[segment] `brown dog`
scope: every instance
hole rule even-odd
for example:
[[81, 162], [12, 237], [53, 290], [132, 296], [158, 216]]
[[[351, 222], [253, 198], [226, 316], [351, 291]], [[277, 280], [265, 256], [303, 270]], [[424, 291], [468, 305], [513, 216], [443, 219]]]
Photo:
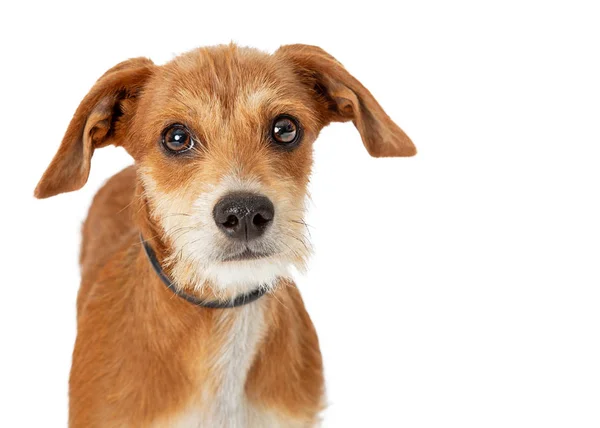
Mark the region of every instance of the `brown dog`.
[[312, 161], [312, 145], [320, 130], [330, 122], [352, 120], [371, 156], [413, 156], [417, 150], [404, 132], [389, 118], [371, 94], [332, 57], [318, 47], [302, 45], [283, 46], [272, 55], [232, 45], [194, 50], [160, 67], [145, 58], [130, 59], [110, 69], [96, 83], [76, 111], [58, 151], [34, 192], [38, 199], [81, 188], [87, 180], [93, 150], [111, 144], [124, 147], [136, 163], [116, 175], [97, 193], [84, 226], [81, 256], [82, 282], [78, 297], [78, 329], [70, 380], [70, 427], [300, 427], [315, 425], [325, 402], [322, 365], [317, 336], [288, 270], [291, 266], [302, 267], [309, 253], [303, 220], [305, 199]]

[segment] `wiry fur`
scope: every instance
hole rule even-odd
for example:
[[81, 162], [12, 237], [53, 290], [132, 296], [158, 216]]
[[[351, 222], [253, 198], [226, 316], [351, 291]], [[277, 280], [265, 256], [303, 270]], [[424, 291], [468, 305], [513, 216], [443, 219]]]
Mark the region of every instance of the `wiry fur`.
[[[58, 151], [34, 192], [39, 199], [78, 189], [86, 183], [94, 150], [110, 144], [124, 147], [136, 163], [113, 177], [96, 195], [84, 225], [81, 258], [82, 280], [77, 302], [78, 328], [70, 380], [70, 427], [307, 427], [316, 424], [325, 399], [322, 365], [317, 337], [298, 291], [290, 279], [290, 268], [303, 269], [310, 251], [303, 215], [312, 160], [312, 144], [322, 127], [333, 121], [353, 121], [372, 156], [410, 156], [416, 152], [413, 143], [388, 117], [370, 93], [332, 57], [317, 47], [300, 45], [284, 46], [272, 55], [233, 45], [197, 49], [159, 67], [146, 58], [130, 59], [110, 69], [98, 81], [78, 107]], [[215, 225], [211, 215], [217, 200], [234, 191], [247, 191], [267, 196], [276, 208], [273, 223], [260, 240], [249, 242], [246, 246], [269, 255], [256, 260], [226, 261], [227, 257], [243, 252], [245, 246], [228, 240]], [[198, 297], [228, 299], [262, 285], [270, 292], [254, 303], [234, 309], [216, 310], [197, 307], [168, 291], [151, 268], [139, 240], [140, 233], [153, 248], [160, 263], [179, 288]], [[272, 119], [280, 114], [294, 115], [302, 125], [303, 139], [293, 151], [280, 151], [268, 137]], [[161, 145], [162, 131], [171, 123], [184, 123], [199, 143], [187, 156], [171, 156]]]

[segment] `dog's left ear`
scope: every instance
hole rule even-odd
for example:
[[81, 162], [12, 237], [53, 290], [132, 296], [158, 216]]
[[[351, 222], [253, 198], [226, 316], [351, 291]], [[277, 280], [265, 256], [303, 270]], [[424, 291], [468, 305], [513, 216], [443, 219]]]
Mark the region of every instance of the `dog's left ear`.
[[299, 77], [309, 88], [318, 101], [322, 119], [326, 125], [334, 120], [342, 122], [352, 120], [361, 135], [364, 144], [371, 156], [380, 157], [412, 156], [416, 154], [416, 148], [410, 139], [388, 116], [370, 92], [339, 63], [336, 59], [320, 48], [315, 46], [297, 44], [283, 46], [276, 51], [275, 55], [292, 64], [294, 70]]
[[138, 96], [149, 77], [153, 74], [155, 66], [152, 61], [146, 58], [134, 58], [120, 63], [109, 70], [100, 78], [81, 102], [70, 123], [58, 150], [35, 189], [34, 196], [38, 198], [46, 198], [61, 193], [80, 189], [88, 179], [92, 155], [95, 149], [111, 144], [120, 145], [135, 111]]

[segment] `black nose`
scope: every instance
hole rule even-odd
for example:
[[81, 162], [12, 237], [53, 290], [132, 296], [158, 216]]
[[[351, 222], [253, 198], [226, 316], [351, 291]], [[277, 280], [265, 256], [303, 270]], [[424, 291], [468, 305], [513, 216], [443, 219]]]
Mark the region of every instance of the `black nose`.
[[213, 210], [213, 217], [218, 227], [228, 236], [233, 239], [248, 241], [260, 237], [272, 222], [274, 215], [274, 207], [271, 201], [267, 197], [249, 193], [232, 193], [222, 198], [215, 206]]

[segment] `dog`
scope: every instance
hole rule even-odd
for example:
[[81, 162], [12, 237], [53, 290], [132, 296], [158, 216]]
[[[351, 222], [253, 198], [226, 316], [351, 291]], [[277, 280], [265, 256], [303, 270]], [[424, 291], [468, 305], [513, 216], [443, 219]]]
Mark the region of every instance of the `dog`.
[[57, 152], [34, 191], [38, 199], [80, 189], [86, 183], [94, 150], [110, 145], [121, 146], [133, 157], [134, 164], [110, 178], [95, 196], [84, 225], [80, 262], [82, 278], [77, 300], [77, 332], [69, 384], [69, 427], [308, 427], [317, 425], [325, 402], [322, 361], [316, 333], [289, 270], [304, 269], [310, 250], [304, 216], [314, 142], [322, 128], [332, 122], [353, 121], [369, 154], [375, 157], [412, 156], [417, 152], [413, 143], [384, 111], [370, 92], [333, 57], [315, 45], [284, 45], [271, 54], [231, 44], [192, 50], [159, 67], [148, 58], [135, 58], [119, 63], [101, 76], [78, 106]]

